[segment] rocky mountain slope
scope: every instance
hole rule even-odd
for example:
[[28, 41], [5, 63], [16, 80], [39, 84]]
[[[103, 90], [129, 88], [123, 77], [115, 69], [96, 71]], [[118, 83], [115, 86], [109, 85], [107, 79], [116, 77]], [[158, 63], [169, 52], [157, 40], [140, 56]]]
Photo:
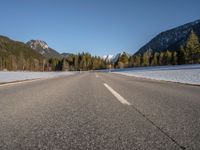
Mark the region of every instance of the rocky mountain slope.
[[49, 47], [47, 43], [41, 40], [31, 40], [26, 43], [30, 48], [31, 48], [38, 52], [42, 55], [47, 58], [60, 58], [61, 56], [57, 51]]

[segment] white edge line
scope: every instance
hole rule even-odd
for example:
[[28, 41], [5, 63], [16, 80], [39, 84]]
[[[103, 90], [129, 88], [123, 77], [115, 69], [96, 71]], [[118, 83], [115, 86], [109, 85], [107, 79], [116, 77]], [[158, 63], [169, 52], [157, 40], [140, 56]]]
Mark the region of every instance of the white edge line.
[[[23, 83], [27, 83], [31, 82], [44, 80], [56, 78], [61, 77], [66, 75], [59, 75], [61, 76], [49, 77], [39, 78], [35, 78], [24, 80], [20, 80], [11, 82], [5, 83], [0, 84], [0, 87], [12, 85], [22, 84]], [[74, 73], [67, 75], [65, 76], [70, 76], [75, 74], [76, 73], [72, 74]]]
[[0, 87], [12, 85], [16, 85], [19, 84], [32, 82], [40, 80], [44, 80], [48, 78], [37, 78], [35, 79], [30, 79], [22, 81], [19, 81], [7, 83], [0, 84]]
[[116, 98], [123, 104], [127, 105], [131, 105], [131, 103], [130, 103], [125, 99], [118, 93], [107, 84], [105, 82], [104, 85]]
[[[26, 79], [28, 80], [23, 80], [19, 81], [21, 80], [11, 82], [5, 83], [0, 84], [0, 87], [12, 85], [16, 85], [19, 84], [32, 82], [37, 81], [45, 80], [59, 77], [66, 76], [64, 75], [59, 75], [61, 76], [51, 77], [38, 78]], [[72, 74], [74, 73], [67, 75], [68, 76], [74, 75], [76, 73]]]

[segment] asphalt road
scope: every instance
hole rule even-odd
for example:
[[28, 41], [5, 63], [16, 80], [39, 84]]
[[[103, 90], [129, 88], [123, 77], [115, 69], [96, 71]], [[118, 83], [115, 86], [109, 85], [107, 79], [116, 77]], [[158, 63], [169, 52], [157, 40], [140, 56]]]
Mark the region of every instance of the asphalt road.
[[123, 76], [110, 73], [91, 73], [80, 73], [70, 76], [11, 85], [0, 86], [0, 149], [28, 150], [29, 149], [49, 149], [53, 150], [66, 149], [109, 149], [145, 149], [159, 150], [164, 149], [170, 150], [179, 149], [200, 149], [200, 87], [174, 83], [149, 80]]

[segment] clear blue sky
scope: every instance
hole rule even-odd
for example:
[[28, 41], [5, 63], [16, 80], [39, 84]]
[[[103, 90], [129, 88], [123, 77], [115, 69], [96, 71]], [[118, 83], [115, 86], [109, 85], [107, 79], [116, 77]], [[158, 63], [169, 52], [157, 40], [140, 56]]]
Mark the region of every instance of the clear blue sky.
[[0, 34], [3, 35], [8, 36], [13, 39], [25, 42], [31, 39], [40, 39], [46, 41], [49, 46], [61, 52], [71, 52], [75, 53], [83, 51], [87, 51], [95, 55], [114, 54], [124, 50], [130, 53], [134, 53], [142, 46], [148, 42], [152, 38], [160, 32], [183, 24], [195, 20], [200, 19], [200, 0], [3, 0], [0, 5]]

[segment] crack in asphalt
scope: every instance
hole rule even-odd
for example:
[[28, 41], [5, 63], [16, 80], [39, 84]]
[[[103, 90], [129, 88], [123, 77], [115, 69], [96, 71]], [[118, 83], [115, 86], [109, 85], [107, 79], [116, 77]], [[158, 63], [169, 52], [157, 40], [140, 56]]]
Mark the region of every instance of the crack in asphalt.
[[[132, 104], [130, 107], [131, 107], [137, 112], [144, 118], [154, 126], [167, 137], [181, 149], [184, 150], [186, 150], [186, 147], [181, 145], [182, 144], [180, 144], [166, 132], [150, 119], [137, 108]], [[100, 76], [99, 76], [101, 80], [101, 81], [105, 82], [103, 78]], [[198, 137], [198, 135], [194, 136], [197, 137]]]
[[184, 150], [187, 148], [181, 145], [174, 139], [166, 132], [150, 119], [138, 109], [133, 105], [130, 106], [144, 118], [154, 126], [160, 131], [174, 143], [181, 149]]

